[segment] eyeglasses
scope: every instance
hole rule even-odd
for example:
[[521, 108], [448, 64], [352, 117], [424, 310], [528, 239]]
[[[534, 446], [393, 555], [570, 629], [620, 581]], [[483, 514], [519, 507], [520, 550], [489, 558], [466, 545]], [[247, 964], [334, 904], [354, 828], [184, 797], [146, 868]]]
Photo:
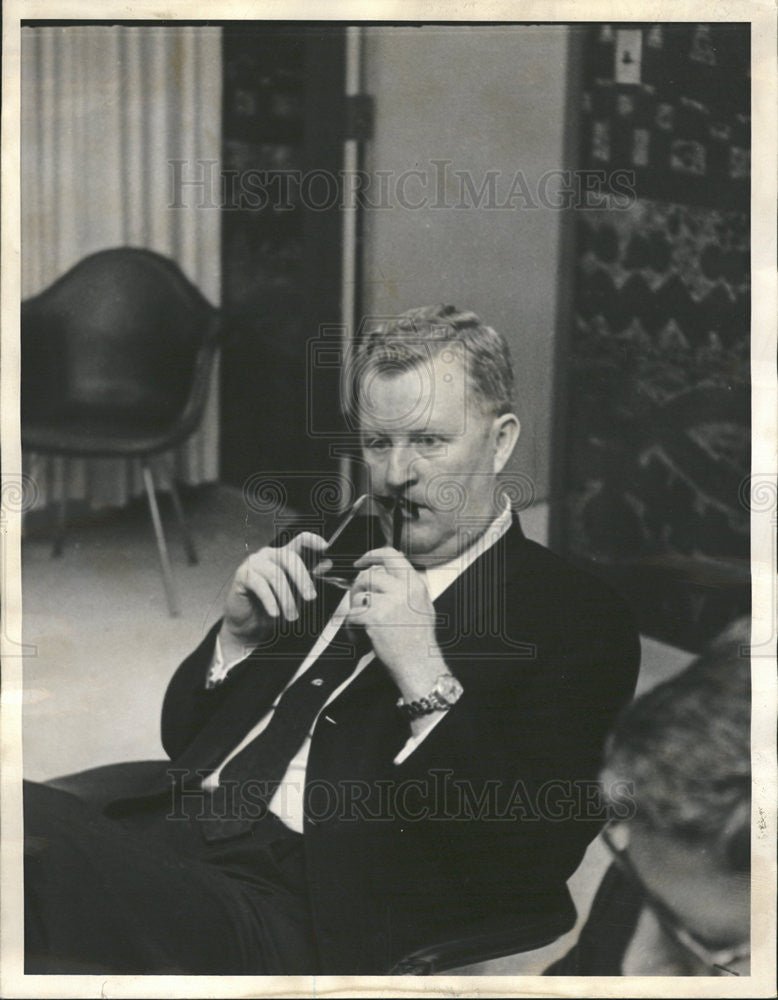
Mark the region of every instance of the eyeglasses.
[[708, 968], [714, 970], [714, 975], [740, 975], [731, 969], [732, 964], [750, 956], [750, 943], [725, 949], [713, 949], [684, 926], [678, 917], [668, 905], [648, 888], [630, 859], [626, 849], [618, 846], [613, 839], [612, 831], [619, 823], [611, 820], [604, 828], [602, 832], [603, 841], [621, 870], [639, 892], [647, 906], [652, 910], [664, 932], [680, 947]]

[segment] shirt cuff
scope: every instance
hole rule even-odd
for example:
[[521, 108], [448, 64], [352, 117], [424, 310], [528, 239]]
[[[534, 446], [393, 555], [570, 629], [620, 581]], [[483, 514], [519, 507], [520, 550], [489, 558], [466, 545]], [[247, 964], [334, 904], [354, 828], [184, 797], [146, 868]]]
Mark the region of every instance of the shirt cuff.
[[225, 661], [223, 654], [219, 633], [217, 633], [214, 646], [214, 650], [206, 678], [206, 689], [211, 690], [224, 681], [230, 671], [237, 663], [241, 662], [242, 657], [235, 657], [229, 661]]
[[412, 736], [408, 739], [403, 747], [394, 758], [393, 763], [396, 765], [403, 763], [424, 740], [435, 727], [444, 717], [448, 713], [445, 711], [439, 711], [426, 717], [429, 721], [427, 727], [422, 733]]

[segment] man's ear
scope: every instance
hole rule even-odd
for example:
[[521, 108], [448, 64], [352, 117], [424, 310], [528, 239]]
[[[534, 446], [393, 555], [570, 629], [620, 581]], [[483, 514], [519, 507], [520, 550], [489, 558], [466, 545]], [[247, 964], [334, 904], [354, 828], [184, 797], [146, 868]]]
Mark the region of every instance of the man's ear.
[[508, 413], [496, 418], [493, 423], [492, 431], [494, 446], [493, 467], [496, 474], [502, 471], [513, 451], [520, 435], [520, 423], [518, 417], [512, 413]]

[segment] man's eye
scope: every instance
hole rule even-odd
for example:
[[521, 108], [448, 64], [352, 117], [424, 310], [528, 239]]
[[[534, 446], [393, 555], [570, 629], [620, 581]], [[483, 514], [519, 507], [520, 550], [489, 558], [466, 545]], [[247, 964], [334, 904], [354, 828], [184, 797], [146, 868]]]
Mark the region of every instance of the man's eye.
[[369, 437], [364, 440], [364, 448], [371, 450], [382, 450], [388, 447], [389, 443], [387, 438], [377, 437]]
[[414, 443], [421, 448], [425, 450], [432, 450], [440, 447], [441, 441], [439, 437], [432, 435], [421, 435], [414, 439]]

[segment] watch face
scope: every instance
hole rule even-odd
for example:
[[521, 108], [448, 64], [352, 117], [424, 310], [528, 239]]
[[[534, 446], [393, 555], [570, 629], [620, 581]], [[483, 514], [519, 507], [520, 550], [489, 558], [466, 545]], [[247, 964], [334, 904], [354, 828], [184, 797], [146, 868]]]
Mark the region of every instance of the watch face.
[[459, 681], [452, 675], [447, 674], [439, 676], [436, 688], [437, 694], [444, 700], [450, 704], [456, 702], [462, 693], [463, 689]]

